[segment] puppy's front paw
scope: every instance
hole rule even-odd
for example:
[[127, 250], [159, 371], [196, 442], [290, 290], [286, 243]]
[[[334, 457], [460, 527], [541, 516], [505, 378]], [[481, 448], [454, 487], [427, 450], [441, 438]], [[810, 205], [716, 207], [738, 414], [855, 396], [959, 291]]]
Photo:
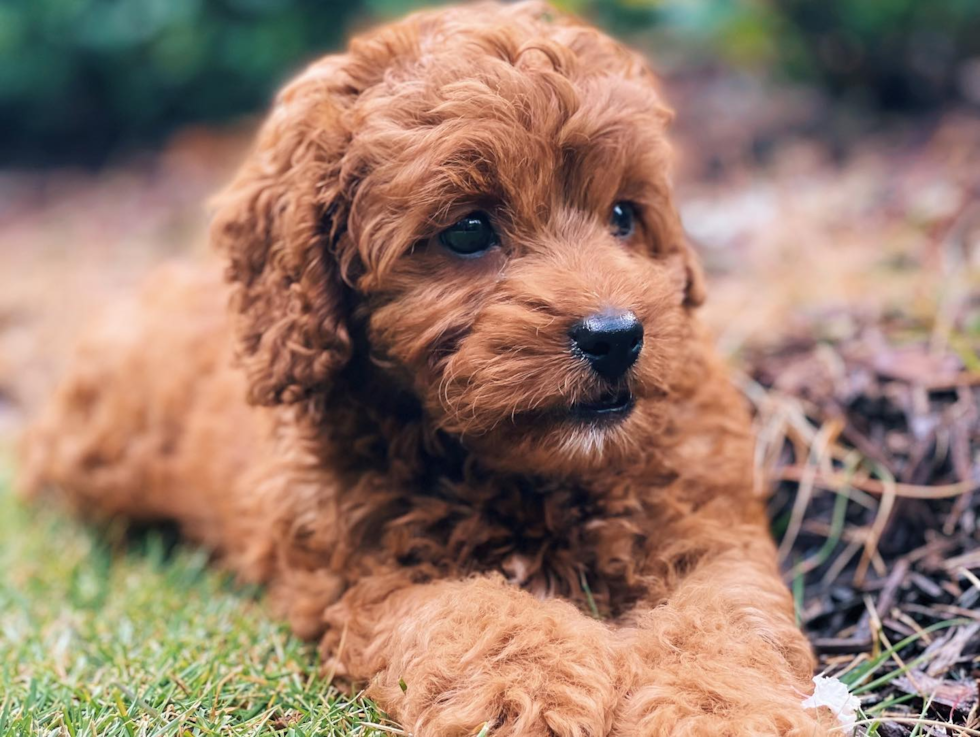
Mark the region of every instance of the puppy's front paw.
[[755, 707], [744, 702], [736, 706], [726, 700], [723, 694], [714, 694], [714, 699], [706, 699], [704, 693], [665, 693], [653, 685], [626, 696], [617, 712], [612, 737], [826, 737], [834, 725], [822, 714], [806, 710], [793, 700], [772, 700], [770, 694], [761, 694]]
[[578, 662], [552, 663], [550, 668], [530, 661], [476, 663], [471, 670], [455, 670], [447, 662], [443, 679], [432, 675], [421, 682], [418, 677], [403, 680], [405, 691], [394, 695], [390, 688], [372, 689], [383, 704], [394, 712], [405, 727], [417, 737], [474, 736], [486, 725], [488, 734], [494, 737], [604, 737], [609, 734], [617, 696], [614, 673], [589, 658]]
[[428, 601], [395, 627], [386, 647], [392, 656], [367, 692], [417, 737], [451, 737], [477, 734], [485, 723], [493, 737], [605, 737], [611, 728], [614, 711], [623, 691], [617, 651], [605, 626], [559, 601], [542, 602], [497, 582], [472, 583], [440, 586], [444, 598]]

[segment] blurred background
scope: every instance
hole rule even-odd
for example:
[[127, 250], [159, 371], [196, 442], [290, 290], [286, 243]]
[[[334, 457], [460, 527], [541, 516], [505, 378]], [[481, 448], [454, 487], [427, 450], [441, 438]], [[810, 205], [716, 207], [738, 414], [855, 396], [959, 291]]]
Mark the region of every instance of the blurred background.
[[[285, 78], [319, 53], [339, 47], [351, 32], [376, 20], [401, 15], [422, 5], [412, 0], [7, 0], [0, 7], [0, 152], [6, 162], [30, 167], [71, 163], [99, 166], [141, 146], [158, 146], [183, 125], [221, 125], [262, 108]], [[866, 113], [933, 111], [954, 101], [980, 105], [980, 23], [976, 0], [878, 0], [874, 2], [785, 0], [560, 0], [557, 5], [586, 17], [653, 53], [664, 75], [683, 74], [718, 66], [815, 88], [836, 104], [844, 103]]]
[[[760, 432], [759, 465], [774, 494], [770, 508], [787, 575], [827, 668], [879, 647], [879, 634], [898, 639], [937, 617], [975, 610], [980, 591], [961, 571], [980, 570], [975, 486], [980, 479], [980, 34], [980, 0], [557, 0], [555, 5], [587, 18], [649, 55], [676, 110], [677, 182], [682, 217], [712, 281], [705, 315], [755, 409]], [[0, 4], [0, 452], [47, 396], [81, 326], [91, 314], [135, 287], [155, 265], [172, 258], [208, 258], [206, 200], [230, 175], [276, 88], [315, 56], [339, 48], [359, 29], [419, 7], [410, 0], [3, 0]], [[927, 703], [936, 719], [975, 720], [979, 625], [959, 629], [940, 669], [920, 672], [911, 687], [896, 678], [874, 698], [918, 712], [924, 701], [895, 702], [923, 683], [938, 682], [956, 695]], [[869, 596], [883, 605], [870, 615]]]

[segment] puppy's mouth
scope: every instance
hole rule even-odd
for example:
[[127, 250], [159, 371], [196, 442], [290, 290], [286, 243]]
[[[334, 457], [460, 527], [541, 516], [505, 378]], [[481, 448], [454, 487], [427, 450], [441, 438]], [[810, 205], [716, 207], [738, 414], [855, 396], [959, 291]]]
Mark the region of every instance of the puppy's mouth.
[[635, 405], [635, 400], [630, 390], [608, 391], [591, 402], [576, 403], [570, 407], [570, 414], [573, 419], [584, 422], [599, 423], [614, 423], [624, 420], [632, 411]]

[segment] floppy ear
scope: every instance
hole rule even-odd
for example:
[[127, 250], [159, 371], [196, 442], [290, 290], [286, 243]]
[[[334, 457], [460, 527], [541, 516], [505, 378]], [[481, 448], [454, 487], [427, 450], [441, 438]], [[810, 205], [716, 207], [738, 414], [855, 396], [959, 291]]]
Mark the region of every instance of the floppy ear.
[[662, 251], [667, 259], [672, 279], [682, 295], [681, 303], [685, 308], [692, 309], [702, 306], [706, 298], [706, 281], [699, 256], [686, 234], [677, 210], [668, 194], [667, 203], [663, 209], [663, 242]]
[[212, 243], [227, 259], [227, 277], [233, 286], [231, 305], [239, 359], [248, 377], [250, 403], [266, 405], [296, 402], [327, 386], [333, 374], [348, 361], [352, 349], [346, 319], [344, 286], [338, 266], [335, 248], [346, 219], [347, 204], [340, 182], [340, 162], [349, 138], [341, 117], [354, 96], [342, 70], [343, 57], [329, 57], [313, 66], [280, 93], [273, 111], [261, 129], [253, 151], [229, 187], [216, 198], [211, 233]]
[[689, 242], [685, 240], [683, 247], [683, 260], [686, 279], [684, 305], [689, 308], [695, 308], [701, 306], [706, 298], [706, 281], [699, 257]]

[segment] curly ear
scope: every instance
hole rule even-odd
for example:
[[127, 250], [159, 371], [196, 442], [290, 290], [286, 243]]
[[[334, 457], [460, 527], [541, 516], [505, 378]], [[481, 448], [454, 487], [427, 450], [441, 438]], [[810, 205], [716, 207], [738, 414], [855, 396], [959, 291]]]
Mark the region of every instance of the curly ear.
[[342, 115], [353, 96], [349, 78], [343, 71], [343, 57], [329, 57], [313, 66], [280, 93], [276, 105], [260, 132], [253, 151], [229, 187], [216, 198], [211, 233], [212, 243], [228, 259], [227, 277], [233, 286], [231, 308], [237, 340], [237, 355], [248, 377], [250, 403], [268, 405], [296, 402], [328, 386], [332, 375], [348, 361], [352, 350], [346, 319], [344, 287], [337, 263], [336, 240], [343, 231], [347, 207], [340, 183], [340, 163], [349, 136], [342, 123]]

